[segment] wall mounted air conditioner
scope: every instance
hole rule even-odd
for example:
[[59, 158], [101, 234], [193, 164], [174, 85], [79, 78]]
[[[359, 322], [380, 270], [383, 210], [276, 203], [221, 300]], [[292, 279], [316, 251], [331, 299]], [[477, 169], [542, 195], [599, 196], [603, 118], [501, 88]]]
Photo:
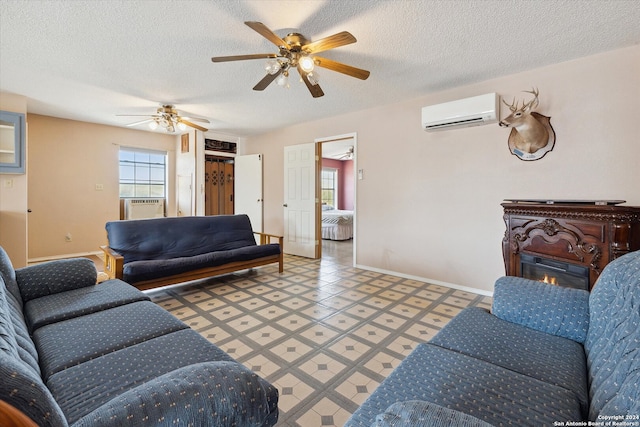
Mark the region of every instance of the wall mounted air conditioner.
[[434, 105], [428, 106], [422, 108], [422, 126], [425, 131], [434, 131], [482, 125], [497, 122], [499, 117], [499, 96], [495, 93], [489, 93], [487, 94], [463, 99]]
[[164, 209], [164, 199], [148, 198], [142, 198], [138, 199], [132, 198], [134, 199], [125, 199], [124, 212], [125, 210], [125, 219], [133, 219], [156, 218], [165, 216]]

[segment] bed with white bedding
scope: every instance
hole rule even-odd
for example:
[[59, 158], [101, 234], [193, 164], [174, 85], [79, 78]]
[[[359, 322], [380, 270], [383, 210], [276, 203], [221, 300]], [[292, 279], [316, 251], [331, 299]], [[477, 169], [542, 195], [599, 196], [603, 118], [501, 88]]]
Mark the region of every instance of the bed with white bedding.
[[325, 205], [322, 211], [322, 239], [333, 240], [347, 240], [353, 238], [353, 211], [335, 209], [331, 206]]

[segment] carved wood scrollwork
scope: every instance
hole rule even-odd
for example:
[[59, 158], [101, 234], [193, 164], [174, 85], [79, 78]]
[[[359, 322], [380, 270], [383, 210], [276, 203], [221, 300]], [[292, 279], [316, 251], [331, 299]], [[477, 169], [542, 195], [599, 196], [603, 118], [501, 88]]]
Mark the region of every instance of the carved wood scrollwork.
[[[522, 232], [513, 234], [512, 248], [515, 253], [519, 253], [521, 245], [537, 235], [541, 236], [546, 243], [554, 243], [554, 241], [560, 240], [559, 234], [563, 233], [569, 236], [569, 238], [564, 238], [568, 245], [568, 253], [572, 254], [581, 262], [585, 262], [585, 257], [590, 256], [591, 258], [588, 262], [590, 267], [599, 275], [600, 271], [598, 264], [602, 257], [602, 251], [600, 247], [593, 243], [585, 242], [578, 233], [562, 225], [554, 219], [548, 218], [540, 222], [531, 221], [527, 225], [533, 222], [534, 224], [525, 228]], [[544, 236], [551, 237], [558, 237], [555, 239], [548, 239]], [[539, 234], [538, 230], [543, 232]]]

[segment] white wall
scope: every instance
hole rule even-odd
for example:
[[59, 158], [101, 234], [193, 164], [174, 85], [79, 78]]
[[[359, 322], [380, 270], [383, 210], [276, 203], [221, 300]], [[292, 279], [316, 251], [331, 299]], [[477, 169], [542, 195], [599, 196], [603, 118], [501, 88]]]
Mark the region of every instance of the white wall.
[[[364, 170], [364, 180], [357, 181], [357, 264], [364, 267], [491, 292], [496, 278], [504, 274], [501, 247], [504, 225], [500, 203], [506, 198], [622, 199], [629, 205], [640, 206], [640, 146], [637, 135], [638, 112], [640, 108], [640, 46], [636, 46], [428, 95], [404, 102], [293, 126], [260, 136], [247, 138], [244, 153], [264, 153], [265, 232], [283, 234], [283, 146], [313, 142], [317, 138], [356, 132], [358, 138], [357, 167]], [[420, 127], [421, 106], [497, 91], [508, 100], [531, 96], [520, 91], [531, 90], [532, 85], [540, 90], [539, 113], [549, 116], [557, 136], [554, 150], [538, 161], [525, 162], [510, 154], [507, 145], [509, 130], [492, 125], [427, 134]]]

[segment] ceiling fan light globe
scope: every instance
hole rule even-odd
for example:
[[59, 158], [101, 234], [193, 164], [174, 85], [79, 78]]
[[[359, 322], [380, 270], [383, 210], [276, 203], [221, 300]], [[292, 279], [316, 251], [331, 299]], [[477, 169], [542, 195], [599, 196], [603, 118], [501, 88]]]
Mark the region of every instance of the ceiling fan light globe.
[[288, 76], [283, 73], [277, 78], [276, 82], [279, 86], [288, 88], [289, 87]]
[[309, 73], [313, 70], [315, 66], [315, 62], [313, 58], [308, 56], [304, 56], [299, 59], [299, 64], [302, 70], [308, 73]]
[[154, 120], [154, 121], [149, 122], [149, 124], [148, 125], [151, 130], [153, 130], [157, 129], [158, 125], [158, 122]]
[[186, 126], [187, 127], [183, 122], [179, 122], [177, 125], [178, 129], [182, 131], [186, 130]]
[[280, 69], [280, 65], [277, 61], [273, 60], [270, 60], [266, 62], [265, 66], [265, 70], [268, 74], [273, 75], [277, 73]]

